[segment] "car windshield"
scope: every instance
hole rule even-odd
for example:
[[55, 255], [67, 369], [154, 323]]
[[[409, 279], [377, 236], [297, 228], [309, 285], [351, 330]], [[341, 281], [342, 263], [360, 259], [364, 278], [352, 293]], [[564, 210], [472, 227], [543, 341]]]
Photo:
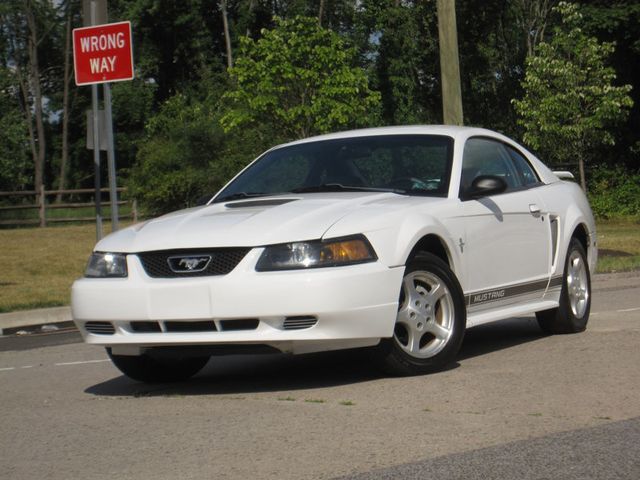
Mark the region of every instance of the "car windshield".
[[275, 149], [265, 154], [232, 182], [216, 197], [215, 202], [285, 193], [308, 193], [328, 191], [387, 191], [411, 195], [446, 196], [448, 190], [452, 159], [453, 141], [451, 137], [436, 135], [382, 135], [309, 142]]

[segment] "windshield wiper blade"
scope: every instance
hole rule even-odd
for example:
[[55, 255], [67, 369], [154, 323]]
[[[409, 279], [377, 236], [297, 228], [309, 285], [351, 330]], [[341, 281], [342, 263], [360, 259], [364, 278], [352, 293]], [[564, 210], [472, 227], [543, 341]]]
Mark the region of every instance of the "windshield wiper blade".
[[221, 197], [215, 199], [214, 203], [216, 203], [235, 200], [249, 198], [259, 197], [263, 196], [272, 195], [272, 194], [261, 192], [239, 192], [231, 194]]
[[339, 183], [327, 183], [319, 185], [297, 188], [291, 190], [291, 193], [306, 193], [327, 192], [350, 191], [382, 192], [401, 193], [405, 193], [404, 190], [389, 188], [367, 187], [343, 185]]

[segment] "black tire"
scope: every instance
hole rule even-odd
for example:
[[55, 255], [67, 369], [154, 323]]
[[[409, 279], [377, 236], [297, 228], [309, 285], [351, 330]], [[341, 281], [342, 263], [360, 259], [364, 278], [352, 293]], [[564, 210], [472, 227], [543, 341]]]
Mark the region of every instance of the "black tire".
[[[382, 369], [390, 374], [404, 376], [428, 373], [442, 369], [454, 361], [462, 343], [466, 326], [466, 310], [463, 292], [455, 275], [446, 263], [432, 254], [423, 253], [408, 262], [403, 279], [398, 313], [393, 338], [383, 339], [373, 352]], [[439, 295], [441, 292], [443, 296], [434, 300], [429, 297], [433, 294]], [[407, 294], [407, 289], [411, 289], [412, 293]]]
[[111, 348], [106, 348], [107, 353], [115, 366], [125, 375], [134, 380], [147, 383], [160, 383], [184, 381], [188, 379], [197, 373], [205, 366], [209, 359], [209, 356], [203, 357], [165, 358], [153, 356], [149, 353], [145, 353], [139, 356], [115, 355], [112, 353]]
[[560, 307], [536, 313], [537, 320], [541, 329], [547, 334], [566, 334], [577, 333], [585, 331], [589, 317], [591, 302], [591, 290], [590, 275], [586, 252], [582, 244], [577, 239], [573, 238], [570, 242], [565, 262], [562, 287], [559, 303]]

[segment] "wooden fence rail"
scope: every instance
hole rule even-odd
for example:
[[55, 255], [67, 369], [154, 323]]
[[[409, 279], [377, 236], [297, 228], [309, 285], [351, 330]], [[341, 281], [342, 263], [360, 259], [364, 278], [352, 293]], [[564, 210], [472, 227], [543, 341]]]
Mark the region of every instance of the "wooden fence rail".
[[[47, 217], [47, 211], [58, 209], [69, 209], [90, 208], [95, 206], [95, 202], [79, 202], [51, 203], [47, 201], [47, 196], [60, 195], [78, 195], [85, 196], [96, 193], [94, 189], [80, 189], [46, 190], [42, 187], [37, 191], [16, 191], [0, 192], [0, 199], [14, 197], [35, 197], [35, 203], [30, 204], [0, 205], [0, 213], [13, 211], [38, 210], [38, 218], [30, 219], [16, 218], [12, 219], [0, 218], [0, 226], [7, 225], [38, 225], [44, 228], [48, 223], [69, 222], [86, 222], [95, 221], [95, 216], [89, 217], [65, 217], [55, 218]], [[122, 200], [117, 202], [119, 206], [131, 205], [131, 213], [118, 216], [122, 219], [131, 219], [136, 223], [138, 219], [137, 201], [133, 200]], [[101, 206], [109, 207], [110, 202], [101, 199]], [[117, 188], [118, 193], [125, 192], [127, 188]], [[109, 193], [109, 188], [102, 188], [101, 193]]]

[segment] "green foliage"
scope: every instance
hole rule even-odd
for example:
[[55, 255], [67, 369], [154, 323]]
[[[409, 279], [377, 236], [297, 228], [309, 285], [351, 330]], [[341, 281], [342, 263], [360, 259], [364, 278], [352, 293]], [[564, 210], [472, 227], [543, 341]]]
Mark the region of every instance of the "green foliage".
[[[275, 143], [313, 134], [366, 125], [441, 122], [441, 93], [436, 0], [280, 0], [276, 1], [234, 0], [226, 1], [231, 47], [237, 64], [230, 77], [226, 70], [225, 40], [220, 2], [209, 0], [109, 0], [109, 16], [111, 21], [132, 20], [136, 81], [113, 84], [114, 127], [119, 181], [124, 184], [128, 175], [150, 212], [161, 212], [191, 204], [200, 192], [214, 190], [257, 154]], [[467, 0], [456, 4], [465, 123], [496, 129], [514, 137], [526, 132], [529, 145], [540, 139], [536, 149], [548, 162], [594, 161], [636, 169], [640, 155], [640, 89], [622, 91], [612, 85], [640, 84], [640, 6], [636, 0], [580, 0], [580, 15], [565, 4], [555, 15], [528, 23], [540, 13], [526, 8], [546, 1]], [[29, 87], [27, 11], [33, 13], [37, 32], [46, 142], [44, 179], [48, 187], [57, 186], [62, 154], [62, 100], [66, 19], [70, 16], [72, 28], [83, 25], [79, 0], [4, 0], [0, 2], [0, 68], [3, 72], [0, 100], [0, 189], [32, 189], [33, 167], [25, 112], [34, 111], [31, 92], [25, 106], [15, 68], [19, 66], [24, 87]], [[74, 86], [71, 81], [67, 171], [68, 188], [93, 186], [92, 154], [85, 148], [86, 128], [85, 111], [90, 108], [90, 88]], [[548, 43], [536, 52], [540, 68], [528, 67], [530, 78], [523, 82], [527, 38], [543, 29]], [[530, 102], [517, 126], [515, 97]], [[523, 89], [527, 80], [532, 86], [523, 99]], [[592, 45], [600, 49], [601, 57], [592, 52]], [[229, 92], [223, 103], [219, 101], [225, 89]], [[630, 110], [629, 94], [636, 102]], [[105, 161], [101, 175], [107, 178]], [[628, 120], [620, 122], [629, 109]]]
[[147, 120], [152, 114], [154, 98], [157, 89], [156, 85], [136, 79], [129, 82], [121, 82], [113, 84], [112, 88], [114, 123], [114, 135], [116, 143], [117, 161], [118, 168], [127, 169], [134, 163], [138, 144], [144, 137], [144, 127]]
[[598, 167], [592, 170], [590, 175], [589, 198], [594, 213], [597, 217], [608, 219], [623, 216], [640, 216], [640, 172], [635, 173], [629, 172], [618, 166], [613, 168]]
[[240, 49], [235, 66], [229, 71], [236, 83], [235, 88], [226, 94], [225, 99], [230, 103], [230, 110], [222, 117], [221, 122], [227, 132], [240, 128], [247, 128], [265, 123], [278, 129], [284, 139], [302, 138], [311, 135], [364, 125], [375, 112], [379, 103], [379, 94], [370, 90], [365, 72], [354, 65], [356, 56], [354, 50], [348, 47], [339, 35], [318, 25], [318, 19], [298, 16], [291, 20], [276, 19], [276, 28], [262, 31], [262, 38], [256, 41], [246, 37], [240, 38]]
[[271, 144], [273, 136], [266, 130], [242, 130], [227, 134], [223, 133], [220, 123], [219, 94], [216, 90], [215, 85], [220, 89], [220, 80], [205, 88], [208, 93], [193, 91], [188, 94], [178, 94], [172, 97], [161, 106], [159, 113], [151, 117], [146, 124], [144, 138], [139, 141], [136, 162], [129, 172], [128, 186], [130, 195], [138, 200], [144, 214], [155, 215], [192, 206], [203, 196], [212, 195], [253, 158]]
[[[433, 82], [433, 75], [439, 58], [437, 48], [436, 37], [428, 29], [435, 27], [435, 10], [432, 5], [426, 5], [419, 2], [394, 5], [384, 1], [377, 5], [375, 1], [369, 3], [370, 10], [362, 15], [366, 19], [367, 14], [374, 16], [370, 37], [375, 39], [374, 43], [376, 47], [373, 52], [376, 57], [376, 85], [382, 96], [382, 116], [385, 124], [398, 125], [425, 123], [439, 123], [438, 116], [427, 110], [431, 105], [425, 99], [423, 92], [432, 93], [439, 88], [439, 82]], [[439, 91], [436, 99], [439, 104]]]
[[[513, 101], [516, 110], [520, 117], [519, 122], [525, 129], [524, 141], [551, 163], [572, 163], [579, 160], [583, 171], [583, 162], [587, 161], [591, 150], [602, 144], [612, 144], [615, 140], [609, 128], [624, 118], [632, 103], [629, 93], [632, 86], [614, 86], [616, 75], [612, 68], [606, 66], [605, 62], [614, 50], [613, 44], [599, 42], [596, 38], [586, 35], [581, 27], [582, 16], [575, 5], [561, 1], [557, 8], [562, 17], [562, 25], [555, 29], [551, 42], [539, 44], [534, 55], [528, 58], [526, 64], [526, 75], [522, 84], [525, 94], [522, 99]], [[580, 180], [585, 187], [585, 181], [583, 176]]]
[[640, 144], [637, 133], [640, 126], [640, 73], [640, 2], [636, 0], [617, 0], [613, 3], [609, 0], [590, 0], [581, 4], [585, 22], [585, 29], [591, 34], [604, 41], [615, 42], [616, 49], [611, 58], [611, 65], [616, 71], [619, 84], [629, 84], [635, 86], [629, 94], [634, 102], [627, 120], [615, 131], [616, 145], [598, 153], [603, 160], [611, 163], [623, 163], [632, 168], [640, 164]]
[[31, 165], [28, 153], [28, 140], [26, 123], [17, 100], [17, 92], [14, 92], [12, 74], [8, 69], [0, 66], [0, 191], [23, 190], [28, 185], [30, 177], [28, 173]]
[[[481, 2], [475, 1], [456, 2], [463, 109], [465, 123], [494, 129], [512, 136], [520, 136], [516, 124], [516, 115], [510, 103], [511, 99], [520, 95], [520, 82], [522, 78], [523, 64], [526, 53], [526, 43], [518, 18], [520, 1], [486, 0]], [[439, 66], [434, 75], [439, 78]], [[435, 33], [437, 39], [437, 24]]]
[[139, 200], [144, 213], [154, 215], [192, 206], [198, 198], [215, 188], [216, 179], [209, 176], [208, 167], [212, 155], [219, 151], [222, 141], [215, 110], [209, 104], [189, 99], [181, 93], [165, 101], [157, 115], [150, 118], [146, 128], [146, 137], [140, 142], [136, 165], [131, 169], [128, 184], [130, 195]]
[[132, 24], [136, 76], [145, 79], [153, 79], [157, 86], [156, 97], [161, 103], [178, 92], [184, 92], [186, 87], [200, 81], [204, 72], [217, 63], [223, 64], [217, 54], [223, 47], [221, 16], [217, 13], [217, 3], [210, 0], [109, 0], [109, 19], [130, 20]]

